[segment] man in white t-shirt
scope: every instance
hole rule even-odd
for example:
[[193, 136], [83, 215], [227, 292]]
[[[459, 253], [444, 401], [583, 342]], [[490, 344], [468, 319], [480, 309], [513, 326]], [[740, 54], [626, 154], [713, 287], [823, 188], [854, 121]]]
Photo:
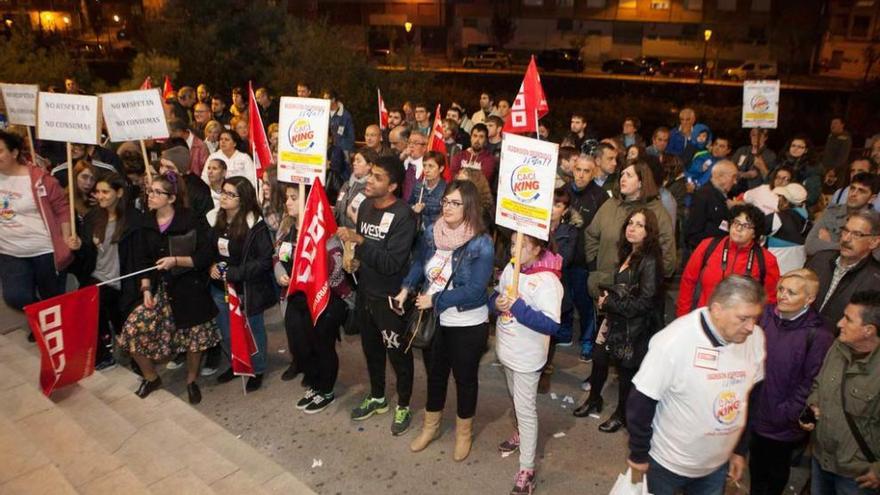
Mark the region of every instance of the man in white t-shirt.
[[628, 400], [627, 417], [630, 453], [628, 463], [636, 472], [647, 472], [648, 491], [654, 495], [671, 495], [681, 490], [688, 495], [723, 495], [726, 476], [738, 482], [746, 464], [748, 435], [744, 434], [749, 408], [754, 406], [754, 398], [764, 376], [765, 340], [763, 332], [755, 323], [762, 314], [765, 296], [762, 286], [751, 278], [732, 274], [717, 285], [709, 299], [707, 306], [680, 317], [651, 339], [648, 352], [633, 382], [635, 387]]

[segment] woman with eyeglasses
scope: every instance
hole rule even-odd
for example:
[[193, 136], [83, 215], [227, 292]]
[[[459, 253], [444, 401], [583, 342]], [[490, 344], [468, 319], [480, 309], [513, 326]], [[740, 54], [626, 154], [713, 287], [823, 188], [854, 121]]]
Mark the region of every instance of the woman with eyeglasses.
[[396, 299], [402, 307], [410, 294], [415, 295], [415, 307], [420, 310], [431, 310], [439, 325], [429, 352], [425, 353], [428, 371], [427, 399], [423, 430], [410, 446], [413, 452], [421, 451], [440, 435], [440, 422], [446, 399], [450, 370], [455, 378], [457, 401], [456, 436], [453, 457], [454, 461], [463, 461], [468, 455], [471, 447], [472, 423], [477, 403], [479, 361], [486, 349], [488, 338], [488, 295], [486, 290], [493, 273], [494, 247], [484, 225], [478, 190], [471, 181], [455, 180], [448, 185], [441, 201], [442, 212], [431, 228], [424, 231], [409, 272]]
[[822, 179], [822, 168], [810, 141], [805, 135], [795, 135], [788, 143], [786, 148], [780, 154], [780, 158], [777, 162], [775, 169], [785, 166], [789, 167], [793, 172], [792, 182], [800, 183], [808, 190], [808, 196], [806, 202], [807, 207], [813, 206], [818, 200], [821, 193]]
[[147, 189], [147, 200], [149, 211], [140, 230], [136, 249], [137, 269], [159, 268], [140, 277], [139, 284], [142, 301], [127, 318], [118, 341], [120, 348], [128, 352], [137, 364], [143, 377], [136, 394], [143, 399], [162, 386], [162, 381], [156, 371], [156, 362], [163, 362], [180, 353], [186, 353], [187, 390], [190, 403], [196, 404], [201, 401], [201, 393], [196, 381], [199, 371], [202, 352], [216, 345], [219, 341], [215, 317], [217, 313], [209, 289], [208, 269], [212, 260], [209, 228], [204, 217], [183, 207], [185, 194], [183, 179], [172, 172], [164, 175], [156, 175]]
[[[229, 285], [233, 285], [240, 300], [242, 313], [246, 316], [257, 347], [257, 353], [251, 359], [255, 376], [248, 379], [246, 386], [248, 392], [256, 391], [261, 387], [263, 375], [266, 369], [266, 354], [267, 340], [263, 312], [278, 303], [278, 292], [274, 284], [273, 262], [274, 246], [267, 224], [263, 221], [255, 189], [245, 177], [230, 177], [225, 180], [220, 195], [220, 208], [213, 227], [214, 241], [214, 263], [210, 266], [211, 294], [219, 312], [218, 321], [223, 339], [222, 343], [226, 354], [230, 356], [230, 325], [227, 295]], [[232, 366], [217, 378], [218, 383], [227, 383], [235, 377]]]
[[[254, 163], [250, 156], [238, 149], [241, 140], [235, 131], [225, 129], [220, 132], [219, 141], [219, 150], [208, 156], [206, 163], [214, 159], [222, 160], [227, 165], [226, 174], [227, 178], [239, 176], [246, 177], [251, 183], [254, 188], [256, 188], [257, 180]], [[203, 181], [209, 184], [207, 166], [204, 166], [200, 175]]]
[[765, 216], [759, 208], [750, 204], [740, 204], [731, 209], [731, 220], [729, 224], [729, 235], [722, 237], [710, 237], [701, 241], [689, 259], [682, 275], [675, 315], [679, 317], [705, 305], [715, 286], [724, 278], [732, 274], [749, 276], [760, 282], [765, 288], [767, 295], [767, 304], [776, 303], [776, 286], [780, 276], [780, 272], [776, 258], [762, 243], [762, 237], [766, 231]]

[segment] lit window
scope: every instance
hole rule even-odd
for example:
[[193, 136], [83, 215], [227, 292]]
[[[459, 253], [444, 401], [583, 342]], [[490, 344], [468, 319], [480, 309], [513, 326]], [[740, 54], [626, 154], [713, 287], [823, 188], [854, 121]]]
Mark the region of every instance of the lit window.
[[669, 0], [651, 0], [651, 10], [670, 10], [670, 5]]
[[626, 9], [636, 9], [637, 7], [637, 0], [619, 0], [619, 8]]

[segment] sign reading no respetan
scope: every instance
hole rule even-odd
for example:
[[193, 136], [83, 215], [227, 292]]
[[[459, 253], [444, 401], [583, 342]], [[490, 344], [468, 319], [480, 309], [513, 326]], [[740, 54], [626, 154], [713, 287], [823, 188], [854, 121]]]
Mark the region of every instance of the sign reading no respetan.
[[330, 100], [321, 99], [290, 97], [281, 97], [280, 102], [278, 152], [278, 181], [311, 185], [317, 177], [324, 183], [327, 158], [327, 146], [329, 130]]
[[36, 102], [39, 89], [38, 85], [10, 84], [0, 83], [0, 90], [6, 110], [8, 118], [9, 124], [28, 126], [32, 127], [36, 125]]
[[169, 133], [165, 113], [158, 88], [152, 89], [101, 94], [103, 116], [112, 142], [169, 138]]
[[497, 224], [542, 240], [548, 240], [550, 226], [558, 150], [557, 144], [505, 132], [502, 143], [501, 162], [499, 170], [498, 195], [495, 218]]
[[56, 93], [40, 92], [37, 101], [37, 139], [52, 141], [100, 145], [101, 121], [100, 102], [97, 96]]

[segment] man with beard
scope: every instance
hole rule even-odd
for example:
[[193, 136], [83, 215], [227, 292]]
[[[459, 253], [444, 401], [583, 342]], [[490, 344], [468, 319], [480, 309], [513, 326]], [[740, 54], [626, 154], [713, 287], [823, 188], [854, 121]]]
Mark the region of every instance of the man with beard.
[[455, 177], [461, 168], [472, 168], [481, 170], [489, 183], [494, 185], [498, 162], [493, 155], [486, 147], [488, 135], [488, 130], [486, 124], [475, 124], [471, 132], [471, 147], [460, 152], [453, 157], [450, 163], [450, 171], [452, 176]]

